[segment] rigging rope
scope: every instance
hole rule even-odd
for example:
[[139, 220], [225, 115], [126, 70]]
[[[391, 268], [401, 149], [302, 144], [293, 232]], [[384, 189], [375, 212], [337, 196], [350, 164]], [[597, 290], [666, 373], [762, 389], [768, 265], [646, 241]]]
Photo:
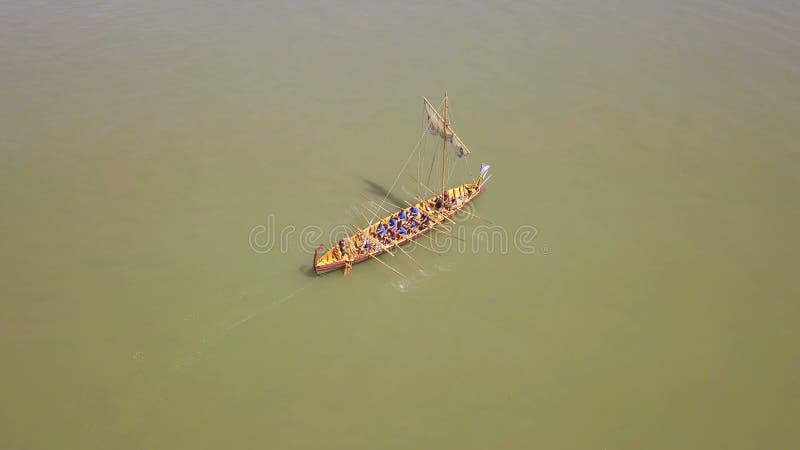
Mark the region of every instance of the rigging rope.
[[[417, 196], [421, 196], [422, 192], [421, 179], [422, 155], [422, 149], [420, 148], [417, 154], [418, 155], [417, 178], [418, 185]], [[427, 119], [423, 119], [422, 124], [423, 133], [425, 133], [425, 129], [427, 126]], [[423, 146], [424, 148], [424, 143]]]
[[[427, 118], [426, 118], [422, 133], [417, 143], [411, 153], [406, 160], [394, 180], [391, 186], [387, 191], [380, 203], [380, 208], [384, 205], [394, 189], [396, 187], [397, 183], [413, 157], [415, 152], [419, 150], [420, 146], [428, 131], [429, 124]], [[421, 184], [420, 169], [422, 158], [421, 150], [418, 156], [418, 193], [421, 192]], [[436, 154], [439, 152], [434, 152], [428, 176], [428, 182], [430, 182], [430, 178], [433, 167], [433, 164], [436, 160]], [[451, 164], [450, 172], [447, 178], [450, 178], [454, 169]], [[374, 211], [372, 219], [378, 218], [378, 212]], [[439, 109], [443, 105], [444, 100], [443, 98], [438, 107]], [[446, 158], [446, 151], [443, 156]]]
[[[438, 150], [433, 152], [433, 155], [430, 168], [429, 167], [429, 172], [427, 177], [426, 182], [429, 186], [431, 183], [430, 181], [431, 177], [433, 168], [438, 156]], [[437, 111], [442, 108], [442, 107], [444, 103], [444, 99], [442, 99], [442, 100], [437, 107]], [[428, 121], [426, 117], [425, 123], [426, 121], [426, 127]], [[419, 178], [417, 179], [421, 181], [421, 178], [417, 177]]]
[[[423, 130], [423, 131], [417, 143], [411, 153], [406, 160], [401, 169], [395, 178], [391, 187], [387, 191], [385, 195], [381, 201], [380, 205], [381, 208], [391, 194], [402, 174], [405, 170], [408, 164], [412, 158], [419, 147], [428, 130]], [[374, 214], [373, 220], [378, 217], [377, 211]]]
[[438, 150], [433, 152], [433, 156], [432, 159], [431, 164], [427, 178], [427, 184], [430, 185], [430, 181], [434, 164], [436, 162], [438, 154], [439, 154]]

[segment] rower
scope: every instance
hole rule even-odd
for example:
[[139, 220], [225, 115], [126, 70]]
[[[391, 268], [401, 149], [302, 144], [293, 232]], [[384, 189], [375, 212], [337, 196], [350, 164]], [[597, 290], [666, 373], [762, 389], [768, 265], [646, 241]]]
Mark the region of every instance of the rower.
[[413, 205], [410, 209], [410, 213], [412, 217], [419, 215], [419, 209], [414, 206]]
[[438, 211], [439, 210], [442, 208], [443, 204], [442, 198], [440, 197], [438, 197], [436, 198], [435, 207]]

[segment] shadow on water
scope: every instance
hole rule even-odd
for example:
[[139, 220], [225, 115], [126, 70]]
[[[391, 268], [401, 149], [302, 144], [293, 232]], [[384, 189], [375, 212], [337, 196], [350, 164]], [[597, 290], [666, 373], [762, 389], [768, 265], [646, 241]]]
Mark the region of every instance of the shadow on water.
[[370, 188], [368, 192], [379, 197], [373, 200], [379, 201], [384, 198], [385, 198], [390, 202], [396, 205], [405, 205], [404, 201], [393, 194], [384, 186], [367, 178], [361, 177], [362, 181]]

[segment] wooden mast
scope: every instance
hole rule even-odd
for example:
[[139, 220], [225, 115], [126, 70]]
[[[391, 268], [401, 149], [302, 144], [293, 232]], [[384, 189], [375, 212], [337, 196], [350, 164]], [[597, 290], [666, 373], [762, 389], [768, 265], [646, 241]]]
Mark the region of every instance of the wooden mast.
[[448, 104], [447, 91], [445, 90], [444, 100], [443, 119], [443, 129], [442, 162], [442, 178], [441, 182], [442, 188], [442, 202], [444, 203], [445, 199], [446, 179], [446, 155], [447, 133], [448, 122], [447, 120], [448, 108]]

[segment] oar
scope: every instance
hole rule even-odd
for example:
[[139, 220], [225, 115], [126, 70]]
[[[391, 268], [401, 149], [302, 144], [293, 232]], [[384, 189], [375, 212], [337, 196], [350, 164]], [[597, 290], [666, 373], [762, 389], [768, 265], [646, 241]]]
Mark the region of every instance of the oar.
[[[394, 255], [386, 246], [379, 242], [378, 243], [380, 248], [381, 248], [392, 256], [394, 256]], [[366, 219], [368, 223], [370, 222], [362, 212], [359, 209], [359, 213]], [[373, 212], [368, 209], [368, 208], [364, 207], [364, 209], [366, 209], [371, 213]], [[364, 233], [368, 236], [369, 236], [369, 233]], [[368, 229], [372, 224], [370, 223]], [[358, 231], [361, 232], [361, 230]]]
[[408, 277], [392, 267], [388, 264], [381, 260], [376, 256], [369, 253], [368, 252], [368, 256], [373, 259], [374, 259], [382, 264], [391, 270], [395, 273], [403, 278], [408, 279]]
[[[379, 208], [390, 214], [394, 214], [394, 212], [388, 210], [387, 208], [383, 207], [382, 203], [388, 203], [393, 206], [397, 207], [397, 205], [395, 205], [391, 202], [387, 200], [382, 201], [384, 202], [378, 203], [370, 198], [365, 194], [361, 193], [362, 197], [366, 199], [368, 201], [373, 203]], [[372, 212], [375, 216], [376, 218], [380, 216], [377, 215], [377, 211], [373, 212], [368, 209], [368, 211]]]
[[[400, 209], [404, 209], [406, 208], [388, 201], [385, 202], [390, 205]], [[382, 209], [386, 212], [393, 215], [395, 213], [387, 209], [376, 203], [377, 206]], [[457, 224], [445, 215], [440, 212], [436, 211], [438, 214], [442, 214], [445, 219], [449, 220], [455, 224]], [[409, 207], [413, 206], [408, 201], [404, 201]], [[437, 224], [442, 224], [443, 221], [433, 221]], [[369, 211], [375, 214], [375, 213], [365, 207]], [[371, 201], [371, 200], [365, 196], [366, 199]]]
[[[412, 260], [420, 269], [425, 270], [423, 266], [409, 253], [400, 246], [399, 241], [392, 241], [397, 243], [396, 248], [402, 252]], [[414, 242], [416, 244], [420, 244], [415, 242]]]
[[391, 270], [395, 273], [403, 278], [408, 279], [408, 277], [403, 274], [399, 271], [388, 264], [381, 260], [376, 256], [369, 252], [368, 251], [367, 256], [379, 262]]
[[[406, 208], [388, 201], [385, 202], [388, 203], [388, 204], [400, 209], [404, 209]], [[454, 221], [447, 216], [442, 213], [438, 211], [436, 211], [438, 214], [442, 214], [445, 219], [449, 220], [455, 224], [456, 224]], [[415, 206], [404, 200], [405, 203], [410, 207], [411, 207]], [[417, 198], [421, 203], [425, 203], [425, 200], [421, 199]], [[386, 211], [392, 213], [384, 208], [383, 208]], [[439, 223], [443, 223], [441, 222], [436, 222]]]
[[[417, 245], [437, 255], [442, 255], [442, 253], [437, 251], [422, 244], [416, 241], [412, 240], [411, 240], [409, 236], [408, 238], [404, 238]], [[428, 236], [420, 231], [417, 233], [425, 236], [432, 239], [430, 236]]]
[[[397, 248], [401, 251], [413, 261], [420, 269], [425, 270], [423, 266], [412, 256], [398, 245], [397, 244]], [[363, 213], [359, 211], [362, 216], [366, 219], [366, 217]], [[372, 240], [368, 233], [366, 233], [368, 237], [372, 242]], [[369, 226], [371, 227], [372, 224], [370, 222]]]
[[[431, 215], [429, 210], [426, 209], [427, 205], [426, 200], [422, 199], [418, 197], [414, 197], [420, 202], [419, 205], [426, 204], [426, 208], [423, 208], [429, 216]], [[433, 220], [434, 223], [444, 227], [444, 221], [439, 221]], [[394, 204], [390, 202], [386, 202], [393, 206], [400, 209], [406, 209], [399, 205]], [[450, 220], [449, 217], [438, 211], [432, 211], [443, 216], [445, 219]], [[413, 205], [408, 202], [404, 200], [404, 203], [410, 207], [414, 207], [417, 205]], [[456, 223], [451, 220], [451, 222]]]
[[[475, 218], [486, 222], [493, 225], [495, 223], [491, 221], [491, 220], [483, 218], [473, 212], [465, 210], [466, 209], [459, 209], [459, 212], [463, 212], [470, 215]], [[439, 196], [432, 189], [420, 181], [419, 183], [434, 195]]]
[[[457, 223], [447, 215], [438, 210], [434, 210], [432, 211], [442, 216], [444, 219], [449, 221], [455, 225], [457, 225]], [[424, 200], [417, 197], [417, 200], [421, 200], [424, 204]], [[442, 222], [436, 222], [438, 223], [442, 223], [445, 221], [440, 221]], [[429, 214], [430, 216], [430, 211]]]
[[[380, 248], [381, 248], [387, 253], [391, 256], [395, 256], [387, 247], [380, 243], [379, 243]], [[352, 225], [350, 226], [354, 228], [355, 228], [358, 234], [359, 233], [363, 231], [359, 229]], [[364, 233], [368, 236], [370, 235], [368, 233]]]
[[[432, 249], [416, 241], [411, 241], [423, 248], [435, 254], [439, 255], [443, 254], [442, 253]], [[434, 239], [429, 236], [425, 235], [424, 233], [418, 232], [418, 233], [423, 235], [433, 240]], [[376, 214], [377, 213], [372, 211], [368, 208], [364, 207], [368, 211], [374, 214]], [[397, 241], [392, 241], [394, 242], [398, 242], [399, 240]], [[385, 211], [389, 212], [388, 210]]]
[[[425, 270], [423, 266], [409, 253], [402, 248], [397, 242], [400, 240], [396, 241], [392, 240], [396, 244], [396, 248], [402, 252], [412, 260], [420, 269]], [[366, 235], [368, 240], [373, 241], [372, 237], [367, 232], [363, 233]], [[365, 217], [362, 212], [362, 216], [366, 219], [366, 215]], [[388, 253], [388, 250], [384, 248], [384, 251], [385, 249]]]
[[[454, 238], [462, 241], [466, 241], [465, 240], [446, 231], [440, 229], [436, 229], [436, 230]], [[442, 222], [438, 222], [436, 223], [442, 226], [443, 227], [444, 226]], [[409, 206], [411, 206], [410, 203], [406, 202]], [[446, 218], [447, 218], [447, 216], [443, 216]]]
[[[386, 212], [390, 214], [394, 214], [395, 213], [385, 208], [381, 205], [377, 204], [378, 207], [382, 209]], [[447, 216], [440, 212], [436, 211], [437, 213], [442, 215], [445, 219], [449, 220], [454, 223], [452, 224], [458, 224], [455, 222]], [[393, 206], [401, 209], [405, 209], [405, 208], [387, 201], [387, 203], [388, 203]], [[412, 206], [409, 202], [404, 202], [410, 206]], [[367, 209], [369, 212], [369, 208], [364, 208]], [[440, 223], [442, 222], [438, 222], [436, 223]], [[375, 214], [374, 211], [373, 214]]]
[[352, 268], [352, 263], [346, 260], [345, 261], [345, 267], [344, 271], [343, 276], [347, 276], [350, 272]]

